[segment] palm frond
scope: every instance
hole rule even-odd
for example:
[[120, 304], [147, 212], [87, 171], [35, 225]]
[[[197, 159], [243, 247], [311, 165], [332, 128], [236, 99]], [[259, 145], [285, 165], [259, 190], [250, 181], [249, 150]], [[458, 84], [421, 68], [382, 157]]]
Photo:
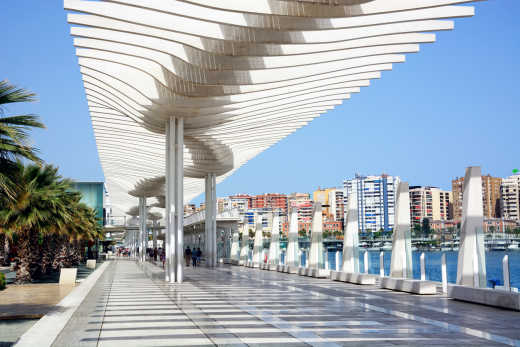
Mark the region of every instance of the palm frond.
[[17, 88], [9, 83], [6, 79], [0, 82], [0, 110], [3, 105], [11, 103], [24, 102], [31, 102], [36, 101], [36, 95], [33, 93], [21, 88]]

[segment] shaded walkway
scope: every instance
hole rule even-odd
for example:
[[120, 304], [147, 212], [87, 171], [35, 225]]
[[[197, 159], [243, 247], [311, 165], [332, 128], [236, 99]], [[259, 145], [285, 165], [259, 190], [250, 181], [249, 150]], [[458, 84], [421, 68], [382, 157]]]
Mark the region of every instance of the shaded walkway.
[[299, 345], [397, 346], [410, 345], [453, 346], [457, 345], [498, 346], [503, 342], [515, 344], [520, 337], [517, 327], [520, 317], [519, 313], [448, 300], [442, 296], [424, 297], [386, 291], [373, 287], [365, 287], [238, 267], [221, 267], [215, 270], [187, 268], [186, 281], [183, 285], [167, 285], [162, 280], [162, 270], [152, 265], [146, 264], [146, 273], [132, 261], [116, 261], [108, 269], [55, 342], [56, 346], [80, 346], [243, 345], [278, 344], [286, 346]]

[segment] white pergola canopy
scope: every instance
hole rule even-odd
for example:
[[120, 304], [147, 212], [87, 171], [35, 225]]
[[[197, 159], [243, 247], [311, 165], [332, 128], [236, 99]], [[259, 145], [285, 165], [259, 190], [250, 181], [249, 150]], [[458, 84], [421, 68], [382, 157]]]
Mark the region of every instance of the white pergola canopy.
[[461, 0], [165, 0], [113, 0], [101, 1], [65, 0], [65, 9], [72, 11], [68, 16], [82, 74], [101, 162], [114, 209], [123, 213], [136, 203], [129, 194], [136, 196], [159, 196], [164, 194], [165, 156], [165, 124], [170, 117], [184, 118], [184, 200], [188, 201], [204, 191], [204, 177], [209, 173], [216, 174], [220, 182], [251, 159], [280, 140], [339, 104], [380, 76], [382, 71], [393, 69], [391, 64], [404, 62], [406, 53], [418, 52], [420, 43], [435, 42], [435, 31], [453, 29], [453, 22], [449, 18], [473, 16], [473, 7], [459, 5], [473, 1]]

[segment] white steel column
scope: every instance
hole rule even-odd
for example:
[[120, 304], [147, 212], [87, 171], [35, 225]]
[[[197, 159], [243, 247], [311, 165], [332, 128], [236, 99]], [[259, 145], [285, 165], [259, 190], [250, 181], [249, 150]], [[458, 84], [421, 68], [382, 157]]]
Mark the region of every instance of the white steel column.
[[139, 200], [139, 248], [140, 252], [139, 257], [140, 261], [143, 262], [146, 260], [146, 248], [147, 242], [148, 236], [147, 238], [146, 222], [147, 218], [146, 203], [146, 197], [140, 197]]
[[206, 263], [208, 267], [212, 267], [216, 266], [216, 255], [217, 251], [216, 238], [216, 208], [217, 210], [216, 201], [216, 174], [211, 173], [206, 176], [205, 183], [205, 196], [206, 200], [205, 215], [205, 223], [206, 245]]
[[183, 161], [184, 157], [183, 153], [184, 149], [184, 125], [183, 118], [177, 118], [176, 122], [175, 149], [176, 147], [175, 158], [175, 211], [176, 211], [175, 215], [176, 219], [175, 223], [176, 229], [176, 283], [183, 283], [184, 249], [184, 234], [183, 230], [184, 224], [184, 211], [183, 196], [184, 170]]
[[175, 118], [171, 117], [166, 124], [166, 180], [165, 191], [166, 213], [165, 245], [166, 261], [166, 271], [165, 280], [171, 283], [175, 283], [176, 279], [175, 275], [176, 263], [176, 256], [175, 217], [175, 182], [174, 178], [175, 174]]
[[153, 221], [152, 234], [152, 242], [153, 244], [152, 247], [154, 251], [157, 247], [157, 228], [158, 226], [156, 221]]

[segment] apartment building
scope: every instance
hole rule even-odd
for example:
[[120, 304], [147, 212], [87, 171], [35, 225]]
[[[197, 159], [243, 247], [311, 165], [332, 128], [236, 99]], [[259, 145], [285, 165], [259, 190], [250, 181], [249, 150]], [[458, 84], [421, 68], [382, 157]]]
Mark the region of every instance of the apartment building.
[[[484, 212], [484, 218], [500, 218], [500, 197], [502, 178], [494, 177], [488, 175], [486, 176], [482, 176], [482, 187]], [[462, 209], [463, 191], [464, 177], [460, 177], [452, 180], [453, 214], [453, 218], [456, 220], [461, 220], [462, 216]]]
[[452, 192], [442, 190], [436, 187], [422, 186], [411, 186], [409, 191], [410, 199], [410, 212], [412, 224], [421, 224], [423, 219], [427, 217], [431, 221], [442, 221], [451, 219], [452, 203]]
[[343, 222], [344, 208], [344, 196], [343, 189], [337, 188], [328, 188], [324, 189], [318, 188], [319, 189], [313, 192], [313, 202], [320, 202], [322, 205], [323, 217], [325, 221], [336, 221]]
[[392, 176], [384, 174], [377, 176], [362, 176], [356, 174], [355, 178], [344, 180], [344, 192], [345, 196], [344, 203], [348, 207], [348, 199], [352, 198], [356, 198], [358, 203], [358, 219], [361, 232], [376, 232], [380, 230], [389, 231], [393, 229], [394, 225], [395, 201], [395, 193], [400, 179], [396, 176]]
[[520, 220], [520, 174], [516, 174], [502, 180], [500, 191], [501, 201], [501, 217], [507, 219], [516, 220]]
[[252, 196], [252, 207], [250, 208], [257, 209], [264, 209], [281, 210], [282, 213], [285, 214], [287, 213], [287, 203], [288, 199], [286, 194], [272, 193], [267, 194]]

